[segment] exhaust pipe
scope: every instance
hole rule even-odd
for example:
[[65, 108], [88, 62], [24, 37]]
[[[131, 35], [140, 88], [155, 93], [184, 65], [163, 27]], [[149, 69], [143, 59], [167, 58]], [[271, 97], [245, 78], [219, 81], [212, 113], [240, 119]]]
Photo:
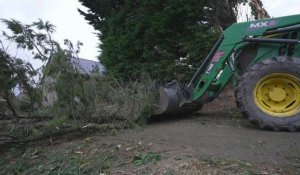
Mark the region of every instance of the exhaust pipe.
[[159, 88], [159, 93], [160, 97], [159, 102], [159, 108], [157, 112], [156, 111], [156, 115], [175, 115], [190, 114], [197, 111], [197, 110], [201, 109], [202, 105], [192, 101], [191, 97], [192, 89], [183, 87], [178, 81], [174, 80], [166, 85]]

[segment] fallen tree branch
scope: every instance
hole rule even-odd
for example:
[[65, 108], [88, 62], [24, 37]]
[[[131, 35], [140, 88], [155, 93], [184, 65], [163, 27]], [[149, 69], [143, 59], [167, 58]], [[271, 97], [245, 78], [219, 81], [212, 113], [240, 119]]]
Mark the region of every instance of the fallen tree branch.
[[51, 139], [58, 138], [65, 135], [72, 133], [79, 132], [84, 133], [99, 132], [104, 132], [108, 130], [117, 129], [124, 129], [124, 125], [122, 121], [121, 123], [113, 124], [100, 124], [102, 125], [94, 124], [89, 124], [84, 126], [73, 128], [63, 130], [59, 130], [55, 132], [50, 133], [46, 133], [42, 135], [34, 137], [24, 139], [20, 140], [19, 139], [6, 142], [2, 143], [0, 143], [0, 150], [8, 147], [11, 146], [22, 144], [27, 144], [33, 142], [39, 141], [51, 138]]
[[12, 135], [8, 134], [0, 134], [0, 137], [8, 137], [12, 139], [18, 140], [20, 139]]
[[40, 115], [28, 116], [20, 115], [16, 117], [6, 117], [0, 118], [0, 120], [8, 120], [19, 119], [34, 120], [51, 120], [55, 118], [54, 116], [46, 115]]
[[123, 171], [119, 170], [118, 170], [114, 172], [114, 174], [118, 174], [127, 175], [133, 175], [135, 174], [129, 173], [127, 173]]

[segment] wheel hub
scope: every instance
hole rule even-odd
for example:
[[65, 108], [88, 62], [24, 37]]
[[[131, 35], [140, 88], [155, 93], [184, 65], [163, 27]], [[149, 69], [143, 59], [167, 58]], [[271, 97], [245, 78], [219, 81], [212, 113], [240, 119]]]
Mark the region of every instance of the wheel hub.
[[272, 116], [277, 117], [287, 117], [292, 116], [299, 112], [300, 112], [300, 79], [290, 74], [280, 73], [275, 73], [262, 78], [256, 85], [253, 93], [255, 102], [258, 107], [264, 112]]
[[283, 89], [279, 88], [275, 88], [271, 90], [270, 90], [269, 94], [269, 98], [273, 101], [277, 102], [284, 101], [282, 100], [286, 99], [287, 95], [286, 97], [287, 92]]

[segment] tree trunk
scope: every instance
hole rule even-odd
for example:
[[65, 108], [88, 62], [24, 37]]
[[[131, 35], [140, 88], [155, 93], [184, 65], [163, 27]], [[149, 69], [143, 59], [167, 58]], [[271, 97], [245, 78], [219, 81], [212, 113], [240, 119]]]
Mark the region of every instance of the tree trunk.
[[10, 96], [11, 96], [9, 92], [6, 91], [4, 94], [4, 97], [8, 106], [8, 107], [11, 111], [13, 113], [14, 117], [18, 117], [18, 115], [15, 109], [11, 99]]
[[214, 0], [210, 0], [209, 2], [208, 0], [208, 5], [211, 9], [210, 11], [209, 9], [209, 14], [208, 19], [211, 24], [217, 27], [223, 28], [221, 29], [224, 30], [232, 24], [237, 22], [237, 18], [236, 14], [234, 10], [234, 6], [226, 0], [224, 1]]
[[0, 117], [0, 118], [4, 118], [5, 116], [5, 112], [4, 101], [1, 101], [2, 100], [0, 96]]
[[263, 4], [262, 4], [261, 0], [251, 0], [249, 3], [252, 8], [252, 13], [254, 13], [254, 15], [257, 19], [258, 20], [268, 18], [270, 17], [267, 11], [263, 8]]

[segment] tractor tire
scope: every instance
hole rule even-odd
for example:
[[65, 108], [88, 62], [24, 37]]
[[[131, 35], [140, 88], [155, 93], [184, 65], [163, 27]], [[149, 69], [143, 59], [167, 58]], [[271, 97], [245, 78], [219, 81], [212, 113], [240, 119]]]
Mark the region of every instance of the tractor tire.
[[296, 131], [300, 129], [300, 58], [290, 57], [276, 57], [274, 58], [266, 59], [255, 64], [248, 68], [243, 74], [239, 80], [235, 92], [236, 104], [243, 115], [260, 128], [277, 131], [285, 130], [286, 131]]

